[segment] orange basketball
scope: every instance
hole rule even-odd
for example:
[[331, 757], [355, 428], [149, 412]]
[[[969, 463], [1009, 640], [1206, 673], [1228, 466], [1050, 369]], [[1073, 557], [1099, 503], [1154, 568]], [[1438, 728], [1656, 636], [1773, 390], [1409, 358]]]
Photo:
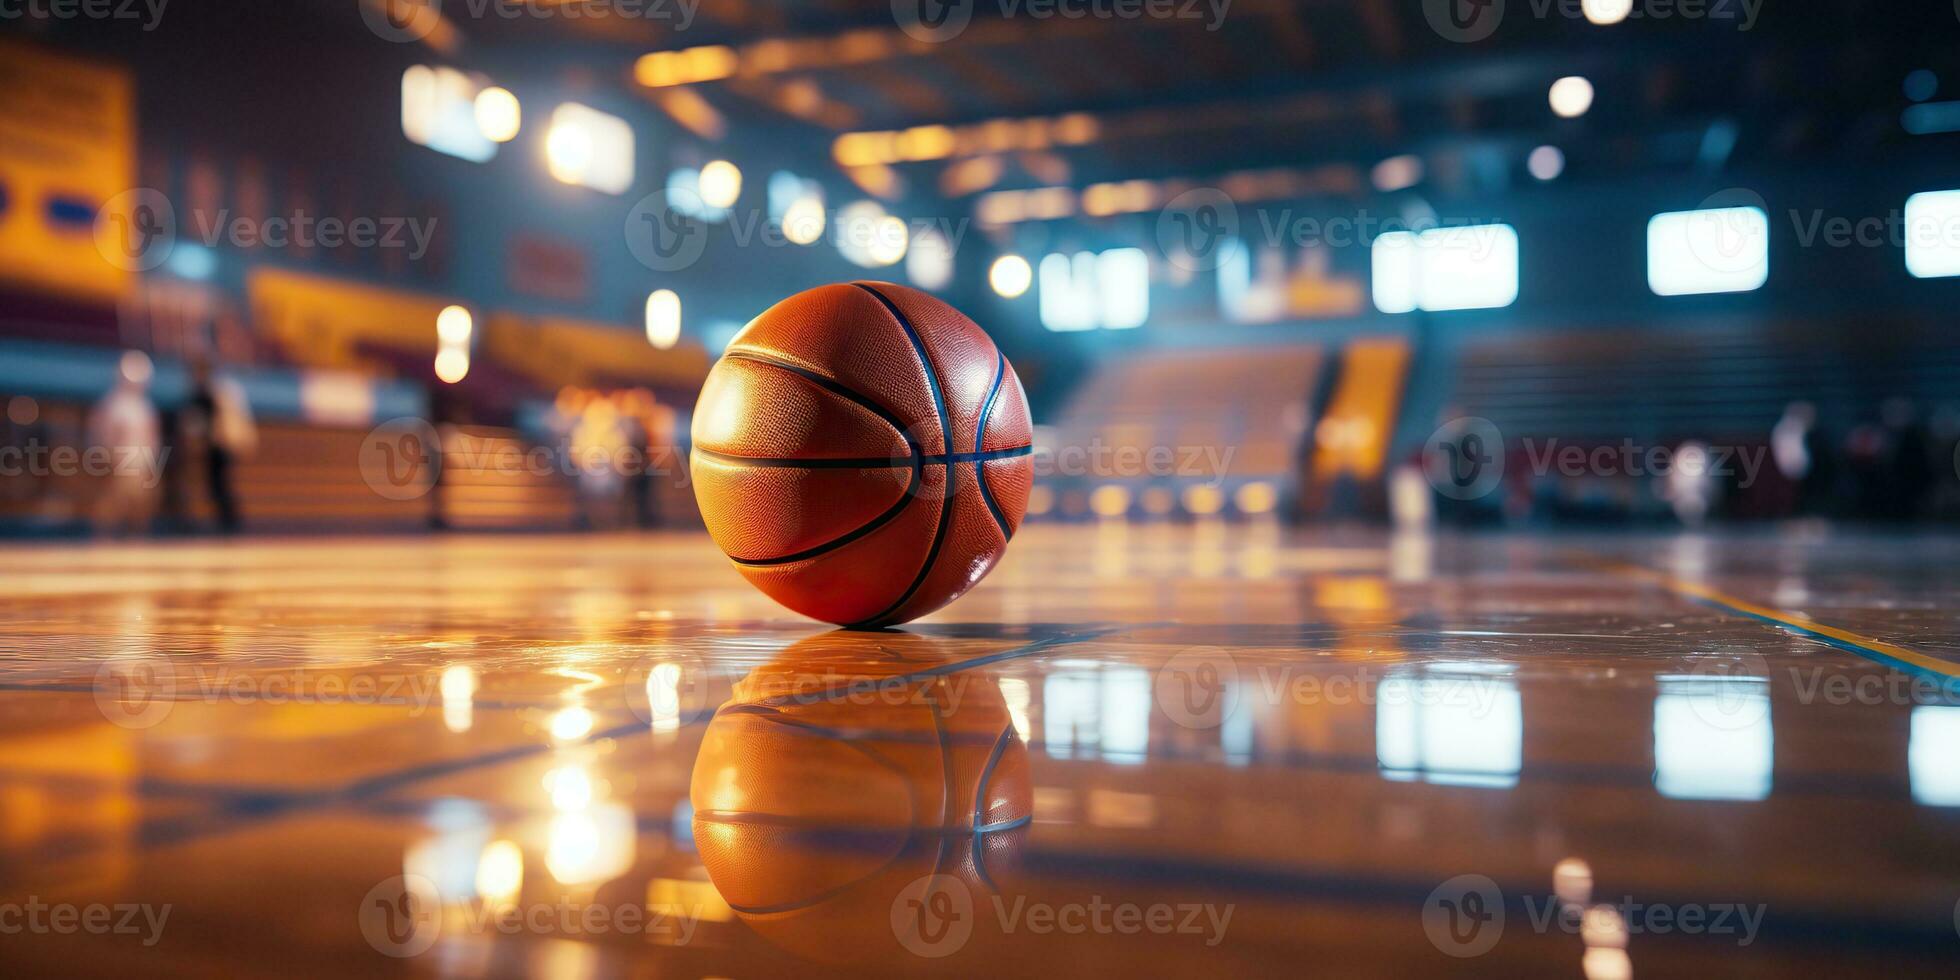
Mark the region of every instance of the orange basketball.
[[1010, 365], [982, 329], [952, 307], [921, 291], [888, 283], [860, 282], [818, 287], [787, 298], [756, 317], [733, 339], [705, 383], [693, 417], [691, 471], [698, 504], [710, 535], [754, 585], [795, 612], [842, 625], [872, 629], [917, 618], [959, 597], [993, 568], [1022, 517], [1032, 480], [1031, 429], [1025, 395]]

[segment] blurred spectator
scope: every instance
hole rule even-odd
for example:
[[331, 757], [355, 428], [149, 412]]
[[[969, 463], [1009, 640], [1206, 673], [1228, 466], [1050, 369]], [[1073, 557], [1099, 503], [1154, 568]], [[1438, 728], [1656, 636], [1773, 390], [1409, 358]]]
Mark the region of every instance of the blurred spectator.
[[238, 459], [249, 457], [257, 448], [256, 425], [242, 387], [232, 379], [215, 376], [210, 361], [201, 354], [190, 360], [191, 391], [182, 412], [181, 427], [187, 437], [183, 444], [196, 444], [202, 448], [207, 488], [222, 531], [231, 532], [238, 530], [241, 524], [233, 480], [233, 466]]
[[1779, 472], [1792, 483], [1801, 485], [1808, 476], [1812, 466], [1809, 440], [1816, 423], [1816, 408], [1806, 400], [1790, 403], [1772, 430], [1771, 437], [1772, 456]]
[[1815, 421], [1806, 431], [1804, 442], [1806, 469], [1803, 477], [1798, 484], [1798, 504], [1800, 513], [1819, 516], [1830, 516], [1839, 510], [1838, 502], [1842, 495], [1841, 485], [1843, 478], [1840, 449], [1821, 421]]
[[1960, 411], [1951, 405], [1945, 405], [1934, 413], [1929, 423], [1930, 459], [1934, 475], [1930, 511], [1936, 516], [1949, 519], [1960, 515]]
[[1846, 440], [1844, 454], [1846, 474], [1844, 498], [1851, 502], [1850, 515], [1864, 520], [1886, 512], [1888, 493], [1886, 487], [1887, 435], [1881, 424], [1865, 421], [1853, 427]]
[[629, 498], [631, 519], [636, 527], [644, 529], [656, 526], [657, 518], [653, 497], [654, 485], [653, 439], [644, 416], [634, 413], [626, 413], [622, 418], [625, 445], [631, 451], [626, 458], [631, 461], [631, 468], [626, 477], [626, 492]]
[[1681, 445], [1675, 452], [1673, 464], [1666, 472], [1664, 493], [1678, 519], [1688, 527], [1699, 527], [1706, 519], [1713, 505], [1718, 487], [1717, 483], [1710, 473], [1710, 455], [1706, 446], [1698, 441], [1691, 441]]
[[426, 522], [431, 530], [443, 530], [449, 528], [449, 516], [446, 508], [444, 452], [446, 440], [459, 438], [458, 427], [471, 422], [469, 406], [454, 383], [437, 378], [429, 390], [430, 423], [435, 435], [434, 444], [426, 447], [426, 459], [432, 475], [428, 493], [429, 509]]
[[146, 532], [154, 509], [154, 498], [160, 474], [161, 433], [157, 413], [147, 394], [153, 370], [149, 357], [135, 350], [122, 355], [115, 384], [91, 411], [88, 424], [90, 446], [107, 448], [114, 466], [106, 476], [96, 506], [96, 527], [105, 534]]
[[625, 435], [616, 405], [608, 398], [595, 398], [587, 405], [571, 431], [570, 447], [578, 472], [577, 480], [581, 506], [580, 519], [582, 527], [599, 528], [616, 526], [618, 520], [624, 481], [618, 464]]
[[1928, 432], [1911, 403], [1903, 398], [1891, 398], [1882, 405], [1881, 417], [1886, 433], [1886, 454], [1882, 518], [1889, 520], [1910, 520], [1918, 517], [1932, 487], [1934, 476]]

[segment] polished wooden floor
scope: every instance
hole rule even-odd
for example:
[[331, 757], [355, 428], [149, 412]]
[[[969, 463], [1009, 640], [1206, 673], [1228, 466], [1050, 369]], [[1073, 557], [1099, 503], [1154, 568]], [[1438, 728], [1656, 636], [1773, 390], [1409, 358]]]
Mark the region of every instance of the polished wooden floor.
[[104, 976], [347, 974], [754, 977], [802, 973], [1162, 975], [1953, 975], [1960, 939], [1960, 539], [1939, 534], [1421, 538], [1246, 526], [1029, 527], [983, 586], [939, 614], [894, 633], [840, 633], [786, 614], [745, 584], [700, 535], [416, 537], [7, 548], [0, 578], [0, 973]]

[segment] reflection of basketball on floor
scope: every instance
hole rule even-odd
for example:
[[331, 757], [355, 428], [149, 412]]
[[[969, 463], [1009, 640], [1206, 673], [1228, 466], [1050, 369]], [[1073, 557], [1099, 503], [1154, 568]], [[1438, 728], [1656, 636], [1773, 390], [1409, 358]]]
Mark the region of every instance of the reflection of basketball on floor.
[[991, 898], [1026, 833], [1033, 805], [1028, 760], [999, 689], [992, 680], [961, 673], [917, 679], [916, 672], [949, 662], [932, 640], [903, 634], [879, 645], [890, 659], [866, 663], [862, 640], [832, 633], [801, 642], [741, 680], [705, 731], [691, 786], [695, 843], [715, 886], [744, 921], [775, 944], [801, 956], [836, 963], [901, 957], [914, 962], [895, 926], [893, 908], [922, 876], [942, 875], [964, 889], [980, 926], [991, 920]]
[[874, 627], [904, 622], [935, 610], [967, 591], [993, 567], [1022, 518], [1032, 479], [1031, 423], [1019, 379], [985, 332], [956, 310], [923, 292], [885, 282], [828, 285], [791, 296], [762, 313], [734, 338], [706, 381], [693, 416], [691, 470], [697, 499], [709, 534], [753, 584], [795, 612], [839, 624]]

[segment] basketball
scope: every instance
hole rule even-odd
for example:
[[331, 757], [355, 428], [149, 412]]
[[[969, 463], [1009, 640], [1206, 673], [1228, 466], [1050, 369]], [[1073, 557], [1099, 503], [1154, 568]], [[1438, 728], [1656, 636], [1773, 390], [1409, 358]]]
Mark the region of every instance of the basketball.
[[953, 307], [921, 291], [881, 281], [825, 285], [791, 296], [766, 310], [735, 336], [704, 382], [692, 421], [691, 475], [697, 501], [709, 535], [751, 583], [792, 611], [843, 626], [877, 628], [912, 620], [949, 603], [977, 583], [996, 565], [1022, 517], [1032, 481], [1031, 423], [1024, 392], [1012, 368], [985, 332]]
[[830, 964], [905, 957], [899, 946], [920, 937], [903, 917], [914, 912], [907, 900], [928, 881], [963, 907], [981, 908], [991, 895], [1018, 885], [1016, 861], [1032, 818], [1032, 784], [1027, 753], [1001, 691], [992, 679], [934, 670], [957, 660], [932, 639], [903, 635], [873, 660], [847, 634], [829, 633], [797, 643], [738, 682], [703, 734], [691, 784], [694, 843], [711, 880], [740, 918], [778, 946]]

